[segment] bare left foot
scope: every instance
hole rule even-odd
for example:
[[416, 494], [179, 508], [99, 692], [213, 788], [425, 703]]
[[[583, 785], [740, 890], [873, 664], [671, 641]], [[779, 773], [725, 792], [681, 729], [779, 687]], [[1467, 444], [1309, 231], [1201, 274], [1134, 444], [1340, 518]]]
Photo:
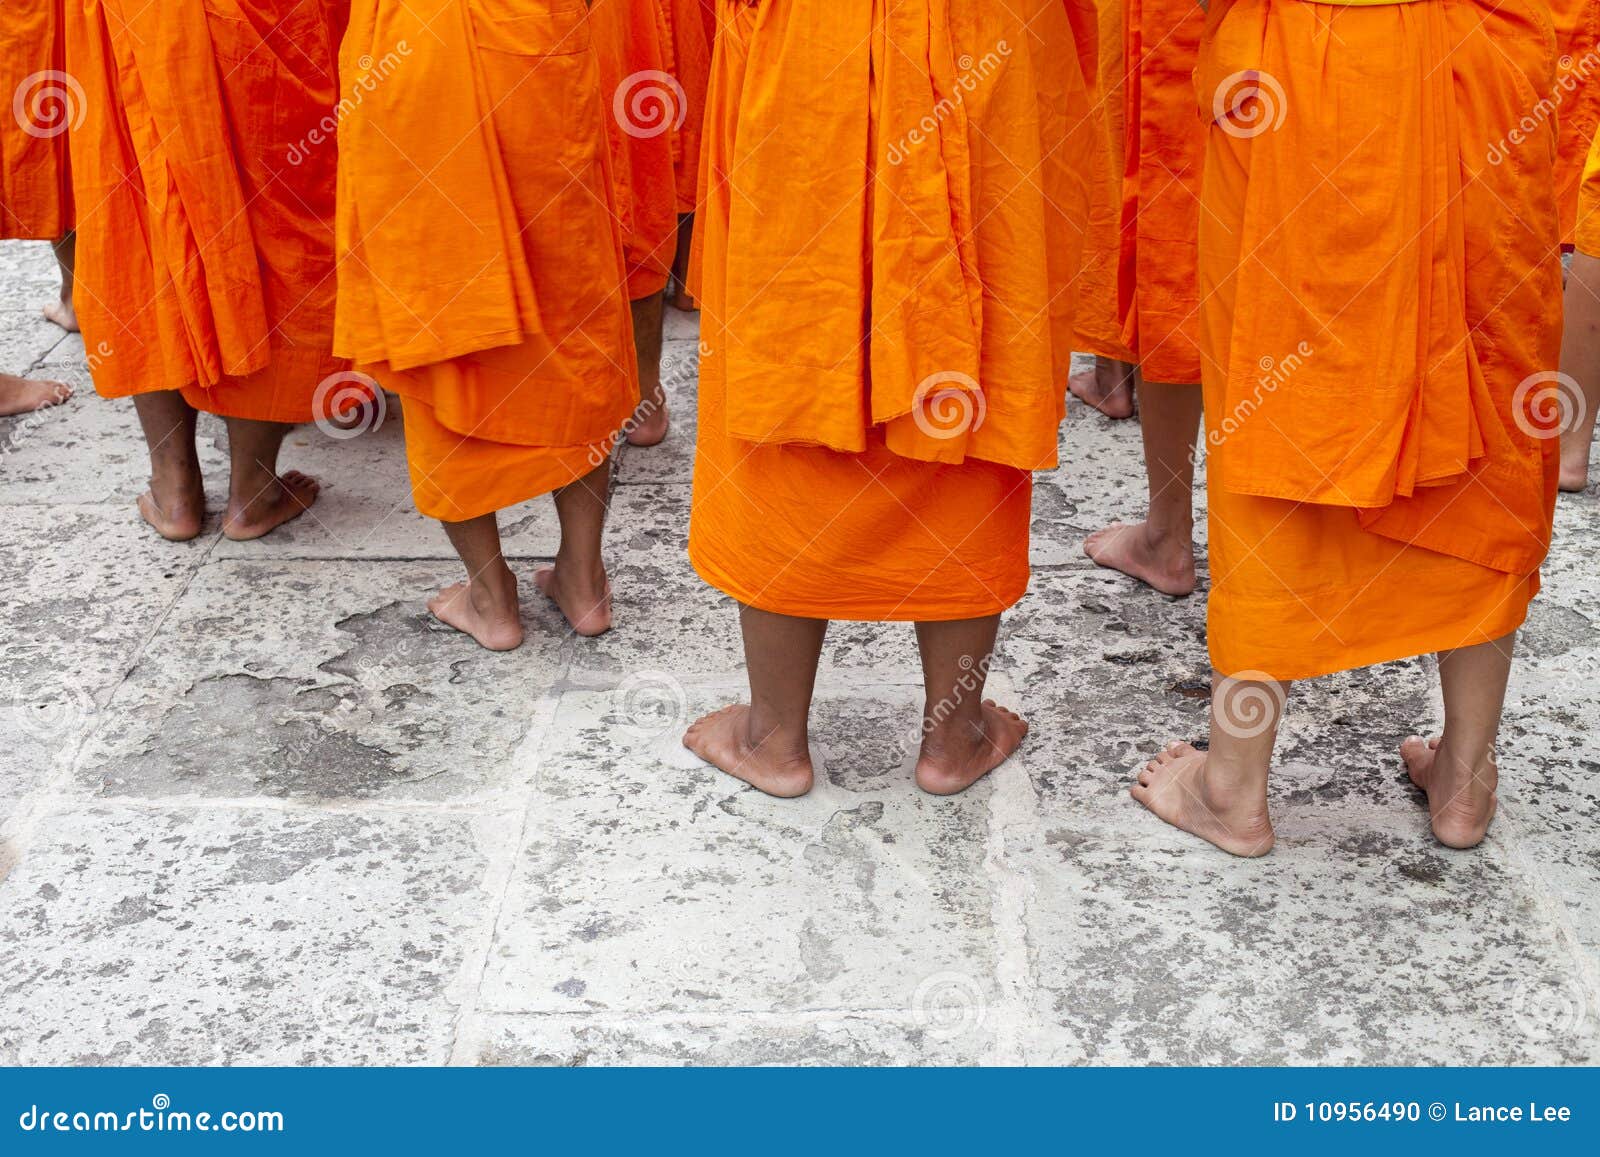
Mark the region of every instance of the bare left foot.
[[1141, 581], [1165, 594], [1177, 597], [1187, 596], [1195, 590], [1197, 581], [1192, 538], [1178, 540], [1155, 536], [1148, 522], [1125, 524], [1118, 522], [1089, 536], [1084, 543], [1084, 551], [1097, 565], [1122, 572]]
[[1439, 841], [1450, 848], [1467, 849], [1477, 846], [1485, 837], [1497, 811], [1498, 771], [1492, 752], [1479, 767], [1467, 767], [1444, 752], [1440, 738], [1425, 742], [1420, 736], [1413, 736], [1402, 742], [1400, 750], [1411, 780], [1428, 797], [1432, 830]]
[[1069, 389], [1072, 394], [1114, 420], [1124, 420], [1133, 415], [1133, 365], [1114, 359], [1095, 356], [1092, 370], [1069, 376]]
[[79, 332], [79, 325], [74, 306], [70, 299], [64, 300], [59, 299], [44, 306], [42, 312], [47, 319], [71, 334]]
[[468, 635], [488, 650], [500, 652], [512, 650], [521, 645], [524, 637], [515, 577], [508, 574], [509, 590], [497, 594], [485, 583], [464, 582], [446, 587], [427, 604], [430, 611], [439, 621]]
[[641, 448], [653, 447], [665, 440], [671, 422], [668, 407], [664, 398], [660, 402], [648, 401], [641, 404], [630, 424], [626, 438], [629, 445]]
[[233, 541], [245, 541], [257, 539], [304, 513], [316, 501], [321, 485], [316, 479], [297, 471], [288, 471], [273, 480], [258, 494], [245, 501], [230, 499], [223, 523], [223, 534]]
[[1131, 796], [1165, 822], [1197, 836], [1235, 856], [1256, 857], [1269, 853], [1275, 840], [1264, 797], [1251, 798], [1215, 791], [1207, 780], [1208, 754], [1186, 743], [1172, 743], [1152, 760], [1139, 774]]
[[743, 704], [735, 704], [711, 713], [692, 724], [683, 737], [684, 746], [708, 763], [767, 794], [780, 798], [796, 798], [807, 793], [813, 785], [814, 770], [809, 751], [801, 740], [794, 744], [781, 743], [774, 736], [756, 737], [751, 734], [751, 707]]
[[609, 582], [602, 571], [598, 581], [581, 581], [558, 565], [539, 568], [534, 575], [537, 587], [558, 606], [576, 634], [586, 637], [599, 636], [612, 628], [612, 598]]
[[1581, 450], [1570, 450], [1565, 444], [1562, 449], [1559, 476], [1559, 489], [1564, 492], [1581, 492], [1587, 488], [1589, 471], [1589, 449], [1586, 444]]
[[951, 796], [967, 790], [1014, 753], [1028, 733], [1029, 725], [1020, 715], [1000, 706], [993, 700], [984, 700], [979, 723], [953, 723], [925, 734], [914, 775], [920, 789], [934, 795]]
[[73, 392], [70, 386], [60, 382], [30, 379], [0, 374], [0, 417], [11, 416], [27, 413], [62, 404], [70, 398]]

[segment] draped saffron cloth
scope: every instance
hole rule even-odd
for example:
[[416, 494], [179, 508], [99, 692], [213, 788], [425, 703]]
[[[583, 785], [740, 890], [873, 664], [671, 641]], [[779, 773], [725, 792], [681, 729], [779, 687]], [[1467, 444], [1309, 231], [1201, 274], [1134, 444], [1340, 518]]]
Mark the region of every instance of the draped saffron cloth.
[[561, 487], [604, 464], [616, 431], [638, 403], [620, 229], [613, 210], [598, 66], [587, 12], [562, 0], [357, 0], [341, 56], [342, 110], [339, 171], [337, 348], [361, 370], [401, 395], [414, 498], [421, 513], [452, 522], [478, 517]]
[[821, 0], [723, 1], [708, 103], [701, 217], [702, 361], [691, 558], [706, 581], [748, 605], [799, 616], [874, 619], [956, 619], [996, 613], [1019, 598], [1027, 584], [1030, 471], [1053, 467], [1072, 341], [1074, 293], [1088, 204], [1086, 170], [1093, 142], [1086, 77], [1094, 74], [1095, 11], [1047, 0], [998, 5], [972, 0], [837, 5]]
[[288, 6], [251, 0], [80, 0], [65, 7], [68, 60], [83, 91], [82, 120], [70, 134], [79, 234], [75, 302], [98, 392], [113, 397], [179, 388], [196, 408], [232, 417], [287, 422], [310, 421], [318, 384], [345, 367], [332, 353], [334, 176], [336, 161], [333, 141], [310, 145], [335, 112], [336, 51], [349, 8], [332, 0]]
[[0, 18], [0, 134], [0, 239], [57, 240], [72, 229], [72, 203], [68, 161], [68, 132], [74, 120], [84, 115], [84, 96], [79, 82], [66, 71], [62, 0], [35, 0], [27, 4], [7, 4]]
[[1600, 257], [1600, 133], [1596, 133], [1589, 150], [1582, 175], [1574, 236], [1575, 249], [1590, 256]]
[[[1581, 183], [1590, 145], [1600, 127], [1600, 3], [1595, 0], [1550, 0], [1550, 10], [1557, 37], [1557, 73], [1552, 105], [1557, 128], [1558, 154], [1556, 169], [1557, 195], [1563, 242], [1572, 244]], [[1528, 110], [1535, 116], [1543, 115], [1539, 109]]]
[[1196, 77], [1200, 108], [1210, 117], [1200, 260], [1211, 555], [1210, 644], [1218, 670], [1296, 678], [1495, 639], [1522, 623], [1550, 542], [1558, 463], [1556, 441], [1538, 422], [1539, 382], [1557, 368], [1560, 328], [1554, 126], [1545, 121], [1501, 164], [1490, 151], [1551, 88], [1554, 70], [1547, 20], [1537, 0], [1337, 6], [1286, 0], [1235, 0], [1212, 8]]

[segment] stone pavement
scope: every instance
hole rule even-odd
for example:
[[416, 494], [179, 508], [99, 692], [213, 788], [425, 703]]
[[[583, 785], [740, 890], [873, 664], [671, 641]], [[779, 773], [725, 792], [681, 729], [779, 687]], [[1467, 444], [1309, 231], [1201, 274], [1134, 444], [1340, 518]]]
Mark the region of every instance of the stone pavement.
[[[609, 538], [619, 629], [598, 640], [574, 640], [537, 596], [527, 598], [528, 644], [496, 656], [429, 622], [423, 599], [459, 572], [443, 534], [409, 506], [398, 405], [381, 431], [345, 442], [298, 430], [284, 459], [326, 483], [314, 513], [264, 541], [161, 542], [135, 519], [145, 457], [131, 406], [92, 395], [82, 345], [36, 316], [54, 281], [47, 247], [0, 245], [0, 367], [69, 379], [80, 391], [68, 406], [0, 425], [0, 960], [0, 1063], [535, 1064], [682, 1063], [1559, 1063], [1600, 1061], [1600, 496], [1563, 498], [1556, 552], [1525, 638], [1503, 735], [1503, 812], [1487, 845], [1467, 854], [1435, 846], [1394, 750], [1399, 738], [1440, 724], [1430, 660], [1402, 662], [1295, 687], [1272, 793], [1280, 844], [1265, 861], [1237, 862], [1157, 823], [1125, 795], [1130, 774], [1165, 740], [1203, 735], [1207, 670], [1202, 599], [1168, 600], [1089, 566], [1079, 550], [1085, 532], [1142, 508], [1138, 429], [1077, 410], [1063, 432], [1065, 468], [1037, 487], [1033, 591], [1007, 620], [994, 683], [1032, 717], [1022, 755], [961, 799], [921, 796], [909, 781], [920, 693], [910, 627], [837, 623], [829, 637], [816, 717], [820, 785], [803, 801], [770, 800], [700, 764], [678, 745], [686, 721], [742, 691], [735, 608], [699, 581], [686, 561], [696, 345], [692, 319], [673, 315], [667, 356], [677, 424], [665, 447], [621, 454]], [[523, 583], [556, 543], [553, 511], [541, 500], [504, 518]], [[218, 424], [201, 427], [212, 499], [226, 493]]]

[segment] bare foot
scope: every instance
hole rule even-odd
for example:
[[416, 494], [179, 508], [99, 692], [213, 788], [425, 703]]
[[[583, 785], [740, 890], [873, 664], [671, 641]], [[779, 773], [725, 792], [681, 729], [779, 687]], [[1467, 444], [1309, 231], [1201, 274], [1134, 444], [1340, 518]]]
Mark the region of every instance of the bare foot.
[[642, 403], [630, 424], [626, 438], [629, 445], [644, 448], [656, 446], [666, 438], [671, 423], [667, 404], [663, 401], [658, 404], [650, 402]]
[[142, 518], [164, 538], [176, 542], [189, 541], [198, 536], [202, 529], [205, 513], [205, 501], [202, 481], [197, 469], [192, 475], [180, 478], [151, 478], [149, 489], [137, 498], [137, 507]]
[[1564, 445], [1561, 459], [1559, 477], [1559, 489], [1564, 492], [1581, 492], [1587, 488], [1589, 480], [1589, 455], [1587, 446], [1580, 451], [1570, 451]]
[[1229, 798], [1212, 788], [1207, 777], [1208, 755], [1185, 743], [1172, 743], [1144, 767], [1131, 790], [1132, 797], [1165, 822], [1197, 836], [1240, 858], [1266, 855], [1273, 847], [1275, 837], [1263, 798]]
[[576, 580], [558, 566], [542, 567], [535, 572], [535, 581], [540, 591], [556, 603], [576, 634], [586, 637], [599, 636], [612, 628], [612, 598], [609, 582], [603, 572], [597, 582]]
[[0, 417], [11, 416], [31, 412], [65, 403], [74, 393], [69, 385], [57, 381], [36, 380], [0, 374]]
[[79, 325], [74, 306], [71, 300], [62, 300], [58, 299], [43, 307], [42, 313], [47, 319], [68, 332], [73, 333], [79, 332]]
[[1117, 522], [1087, 537], [1083, 550], [1097, 565], [1122, 572], [1143, 582], [1164, 594], [1181, 597], [1191, 594], [1197, 586], [1196, 569], [1191, 538], [1181, 540], [1155, 535], [1147, 521], [1129, 525]]
[[1114, 420], [1124, 420], [1133, 415], [1133, 365], [1113, 359], [1096, 356], [1091, 370], [1069, 376], [1069, 389], [1072, 394]]
[[223, 524], [223, 534], [233, 541], [245, 541], [257, 539], [304, 513], [317, 499], [321, 485], [316, 479], [297, 471], [287, 471], [268, 484], [261, 492], [243, 503], [231, 498]]
[[1442, 754], [1442, 740], [1425, 741], [1420, 736], [1413, 736], [1402, 742], [1400, 750], [1412, 782], [1428, 796], [1433, 833], [1440, 842], [1451, 848], [1468, 849], [1477, 846], [1484, 839], [1497, 811], [1498, 772], [1492, 752], [1480, 767], [1472, 768]]
[[711, 713], [692, 724], [683, 737], [684, 746], [708, 763], [766, 793], [779, 798], [795, 798], [806, 794], [813, 785], [814, 771], [808, 750], [782, 750], [767, 737], [756, 738], [750, 734], [751, 708], [743, 704], [735, 704]]
[[698, 312], [699, 308], [697, 300], [680, 287], [674, 295], [672, 301], [673, 307], [684, 313]]
[[465, 582], [447, 586], [428, 602], [428, 609], [439, 621], [470, 636], [487, 649], [493, 651], [510, 651], [520, 646], [524, 637], [515, 577], [510, 575], [508, 592], [494, 593], [486, 583]]
[[949, 796], [965, 791], [1012, 755], [1028, 733], [1029, 725], [1020, 715], [1000, 706], [993, 700], [984, 700], [977, 726], [967, 723], [937, 729], [924, 735], [914, 777], [920, 789], [934, 795]]

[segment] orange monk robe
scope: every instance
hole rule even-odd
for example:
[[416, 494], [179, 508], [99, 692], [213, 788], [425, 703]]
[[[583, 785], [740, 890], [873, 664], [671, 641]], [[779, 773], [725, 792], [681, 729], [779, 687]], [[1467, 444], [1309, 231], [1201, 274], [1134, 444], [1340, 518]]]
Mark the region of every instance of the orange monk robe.
[[702, 578], [747, 606], [803, 617], [945, 620], [993, 615], [1016, 601], [1027, 587], [1031, 470], [1053, 467], [1073, 333], [1071, 282], [1078, 269], [1088, 199], [1089, 95], [1072, 22], [1061, 0], [836, 3], [832, 0], [769, 0], [758, 9], [724, 0], [708, 104], [702, 224], [700, 420], [689, 553]]
[[68, 128], [83, 111], [83, 96], [77, 80], [66, 73], [61, 0], [36, 0], [25, 4], [8, 3], [0, 16], [0, 143], [0, 239], [58, 240], [72, 229], [72, 205], [68, 166]]
[[1582, 176], [1574, 236], [1575, 249], [1590, 256], [1600, 257], [1600, 133], [1596, 133], [1587, 156]]
[[1591, 142], [1600, 126], [1600, 0], [1550, 0], [1550, 10], [1557, 37], [1557, 79], [1555, 94], [1559, 152], [1556, 167], [1557, 194], [1563, 243], [1572, 243], [1580, 185]]
[[676, 251], [679, 196], [675, 141], [688, 112], [681, 85], [668, 69], [671, 60], [670, 31], [662, 0], [594, 0], [590, 13], [605, 111], [604, 136], [611, 150], [612, 199], [625, 239], [629, 298], [636, 301], [663, 291], [669, 280]]
[[491, 513], [574, 482], [605, 462], [616, 432], [638, 403], [620, 230], [612, 211], [598, 67], [585, 10], [562, 0], [524, 0], [514, 18], [500, 19], [473, 0], [357, 0], [340, 59], [343, 89], [364, 94], [340, 125], [337, 349], [402, 399], [408, 459], [417, 509], [431, 517], [457, 522]]
[[1558, 367], [1561, 283], [1553, 173], [1556, 131], [1547, 121], [1526, 139], [1514, 164], [1490, 164], [1488, 148], [1523, 120], [1529, 93], [1546, 98], [1555, 72], [1541, 0], [1477, 0], [1348, 8], [1283, 0], [1235, 0], [1212, 6], [1196, 79], [1201, 107], [1211, 116], [1201, 226], [1201, 287], [1212, 582], [1209, 637], [1214, 666], [1224, 674], [1297, 678], [1498, 639], [1522, 624], [1551, 538], [1559, 442], [1537, 423], [1538, 385]]
[[1125, 166], [1125, 118], [1127, 70], [1123, 46], [1125, 16], [1122, 0], [1105, 0], [1098, 9], [1099, 56], [1090, 94], [1094, 140], [1089, 170], [1090, 202], [1081, 273], [1074, 284], [1076, 348], [1103, 357], [1131, 363], [1136, 357], [1123, 341], [1118, 285], [1123, 250], [1122, 235], [1123, 174]]
[[72, 168], [79, 215], [75, 302], [98, 392], [111, 398], [178, 388], [194, 407], [227, 416], [285, 422], [310, 421], [318, 384], [344, 367], [332, 354], [335, 147], [330, 136], [336, 89], [336, 52], [348, 6], [329, 0], [287, 6], [258, 0], [81, 0], [66, 6], [67, 54], [84, 94], [82, 123], [71, 132]]
[[696, 207], [706, 94], [709, 78], [712, 42], [705, 29], [702, 0], [657, 0], [668, 28], [666, 46], [669, 50], [668, 71], [678, 84], [682, 105], [675, 128], [670, 132], [677, 191], [677, 211], [681, 214], [693, 213]]

